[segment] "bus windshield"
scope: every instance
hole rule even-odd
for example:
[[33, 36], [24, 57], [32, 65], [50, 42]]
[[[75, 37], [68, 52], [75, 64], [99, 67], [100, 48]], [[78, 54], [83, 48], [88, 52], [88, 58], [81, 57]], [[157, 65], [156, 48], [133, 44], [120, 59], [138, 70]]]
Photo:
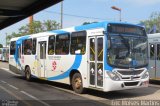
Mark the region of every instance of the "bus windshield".
[[147, 37], [145, 36], [137, 36], [126, 34], [115, 34], [111, 33], [113, 34], [109, 34], [110, 44], [111, 45], [109, 49], [108, 47], [108, 63], [113, 66], [118, 67], [131, 68], [142, 67], [148, 64], [147, 57]]

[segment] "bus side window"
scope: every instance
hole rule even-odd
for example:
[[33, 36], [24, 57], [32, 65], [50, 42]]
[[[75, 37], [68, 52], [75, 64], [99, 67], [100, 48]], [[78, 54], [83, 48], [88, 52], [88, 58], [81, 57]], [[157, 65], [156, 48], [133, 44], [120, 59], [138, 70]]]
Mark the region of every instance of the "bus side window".
[[24, 41], [24, 55], [31, 55], [32, 53], [32, 39], [28, 39]]
[[76, 53], [81, 54], [83, 54], [81, 55], [85, 54], [86, 50], [86, 32], [85, 31], [81, 31], [79, 32], [73, 32], [71, 35], [71, 54], [78, 54]]
[[48, 55], [53, 55], [54, 53], [55, 40], [55, 36], [53, 35], [51, 36], [49, 36], [48, 45]]
[[14, 41], [13, 40], [10, 44], [10, 55], [14, 55], [15, 53], [16, 46], [16, 42]]
[[56, 45], [55, 54], [60, 55], [64, 55], [69, 54], [69, 48], [70, 38], [69, 34], [64, 34], [62, 35], [57, 35], [56, 38]]

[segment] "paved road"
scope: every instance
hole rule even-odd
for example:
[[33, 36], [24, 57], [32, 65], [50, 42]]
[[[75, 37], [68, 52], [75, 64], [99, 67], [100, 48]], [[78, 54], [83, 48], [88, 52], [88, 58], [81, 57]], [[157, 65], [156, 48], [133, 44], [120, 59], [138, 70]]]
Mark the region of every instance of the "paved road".
[[[72, 90], [70, 86], [63, 84], [62, 84], [34, 79], [34, 80], [30, 82], [28, 82], [21, 76], [19, 76], [9, 73], [10, 71], [6, 68], [8, 68], [8, 64], [6, 63], [0, 63], [0, 100], [3, 100], [1, 104], [10, 103], [16, 104], [16, 103], [29, 106], [35, 105], [48, 105], [46, 106], [55, 105], [63, 105], [68, 106], [66, 105], [91, 106], [104, 105], [112, 103], [113, 104], [119, 102], [118, 100], [133, 100], [134, 102], [137, 100], [158, 100], [159, 104], [160, 102], [160, 85], [156, 85], [152, 84], [147, 88], [143, 88], [130, 90], [111, 92], [106, 93], [98, 91], [92, 90], [88, 90], [86, 94], [78, 95], [80, 94], [75, 94]], [[5, 101], [7, 100], [16, 100], [14, 101]], [[16, 101], [19, 100], [21, 101]]]
[[[35, 100], [33, 101], [42, 105], [47, 105], [47, 106], [55, 104], [62, 105], [66, 105], [67, 104], [75, 106], [78, 102], [78, 105], [86, 105], [93, 106], [102, 105], [102, 103], [94, 101], [91, 100], [77, 95], [74, 95], [65, 91], [54, 88], [54, 87], [55, 85], [60, 87], [61, 86], [67, 86], [64, 88], [69, 89], [70, 89], [70, 87], [66, 85], [63, 85], [55, 83], [44, 81], [36, 80], [36, 79], [31, 82], [27, 82], [23, 77], [19, 76], [15, 76], [1, 69], [0, 70], [0, 100], [21, 100], [23, 104], [27, 104], [26, 105], [30, 104], [30, 100]], [[22, 100], [26, 100], [27, 101], [22, 101]], [[54, 86], [52, 86], [53, 84]]]

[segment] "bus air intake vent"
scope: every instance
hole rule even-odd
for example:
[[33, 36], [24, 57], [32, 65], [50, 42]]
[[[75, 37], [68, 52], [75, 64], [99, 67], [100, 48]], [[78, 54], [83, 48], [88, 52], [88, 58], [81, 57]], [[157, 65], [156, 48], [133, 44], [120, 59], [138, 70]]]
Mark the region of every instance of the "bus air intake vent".
[[134, 86], [138, 85], [139, 82], [138, 81], [136, 82], [124, 82], [124, 85], [127, 86]]

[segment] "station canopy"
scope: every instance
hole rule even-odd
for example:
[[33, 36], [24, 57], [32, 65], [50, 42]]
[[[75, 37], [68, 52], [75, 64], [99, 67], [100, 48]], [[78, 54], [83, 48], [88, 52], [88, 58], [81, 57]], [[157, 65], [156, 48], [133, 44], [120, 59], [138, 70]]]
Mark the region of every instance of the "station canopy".
[[36, 13], [44, 9], [46, 9], [46, 8], [56, 4], [62, 1], [63, 0], [0, 0], [0, 30], [13, 24]]

